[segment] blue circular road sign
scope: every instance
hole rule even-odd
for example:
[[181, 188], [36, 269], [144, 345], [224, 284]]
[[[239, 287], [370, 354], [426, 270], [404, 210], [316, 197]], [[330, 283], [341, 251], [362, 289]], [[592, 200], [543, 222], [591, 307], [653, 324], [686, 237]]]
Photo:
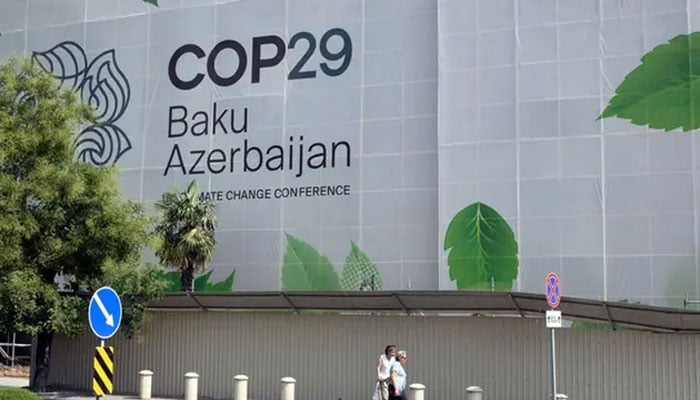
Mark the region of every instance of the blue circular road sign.
[[105, 286], [98, 289], [93, 295], [90, 301], [88, 311], [89, 321], [91, 329], [96, 336], [103, 340], [108, 339], [116, 333], [120, 326], [122, 318], [122, 306], [121, 301], [117, 293], [110, 287]]

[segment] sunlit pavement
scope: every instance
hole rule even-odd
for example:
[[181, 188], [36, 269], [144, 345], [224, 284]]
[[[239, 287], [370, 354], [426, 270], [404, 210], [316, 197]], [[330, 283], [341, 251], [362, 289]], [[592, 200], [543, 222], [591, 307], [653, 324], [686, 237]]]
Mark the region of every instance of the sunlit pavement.
[[[45, 400], [95, 400], [95, 395], [88, 393], [62, 392], [47, 392], [39, 395]], [[100, 400], [137, 400], [139, 396], [128, 396], [109, 395], [101, 397], [100, 396]], [[168, 399], [153, 397], [152, 400], [170, 400]], [[206, 400], [206, 397], [200, 397], [201, 400]]]
[[[65, 392], [45, 392], [38, 395], [45, 400], [95, 400], [95, 395], [87, 393]], [[27, 387], [29, 384], [29, 379], [25, 378], [7, 377], [0, 377], [0, 387]], [[107, 396], [101, 397], [101, 400], [133, 400], [138, 399], [138, 396], [115, 396], [109, 395]], [[154, 397], [153, 400], [167, 400], [169, 399], [158, 398]]]
[[29, 385], [29, 379], [27, 378], [15, 377], [0, 377], [0, 387], [25, 387]]

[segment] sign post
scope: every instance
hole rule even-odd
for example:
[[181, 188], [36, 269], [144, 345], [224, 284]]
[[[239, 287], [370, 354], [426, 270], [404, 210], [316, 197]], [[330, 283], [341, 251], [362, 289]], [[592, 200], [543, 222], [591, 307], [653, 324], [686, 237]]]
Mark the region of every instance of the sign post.
[[101, 341], [100, 346], [95, 348], [95, 354], [93, 362], [93, 390], [97, 399], [106, 394], [110, 394], [113, 392], [114, 362], [114, 347], [110, 346], [105, 347], [105, 340], [110, 338], [116, 333], [120, 326], [122, 318], [122, 306], [121, 301], [117, 293], [110, 287], [105, 286], [98, 289], [93, 295], [89, 303], [88, 314], [90, 327], [93, 332]]
[[556, 273], [551, 273], [547, 275], [545, 289], [547, 302], [551, 309], [546, 312], [546, 325], [550, 330], [550, 375], [551, 391], [551, 400], [556, 400], [556, 376], [555, 329], [562, 327], [562, 320], [561, 311], [555, 310], [558, 306], [560, 302], [560, 279]]

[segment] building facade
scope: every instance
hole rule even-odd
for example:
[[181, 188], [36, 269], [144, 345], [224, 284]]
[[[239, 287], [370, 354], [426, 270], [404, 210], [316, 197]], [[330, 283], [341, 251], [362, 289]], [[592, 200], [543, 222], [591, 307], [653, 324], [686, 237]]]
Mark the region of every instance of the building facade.
[[44, 68], [98, 109], [99, 122], [81, 129], [75, 155], [86, 163], [119, 165], [124, 196], [152, 205], [167, 190], [183, 190], [193, 178], [218, 205], [218, 245], [208, 280], [217, 282], [233, 276], [232, 290], [291, 290], [464, 289], [542, 292], [547, 272], [560, 273], [564, 295], [680, 307], [685, 293], [698, 298], [698, 144], [694, 134], [700, 124], [696, 78], [700, 61], [700, 4], [683, 0], [382, 0], [235, 0], [160, 0], [159, 8], [139, 0], [69, 0], [58, 2], [14, 0], [3, 6], [0, 58], [29, 54]]

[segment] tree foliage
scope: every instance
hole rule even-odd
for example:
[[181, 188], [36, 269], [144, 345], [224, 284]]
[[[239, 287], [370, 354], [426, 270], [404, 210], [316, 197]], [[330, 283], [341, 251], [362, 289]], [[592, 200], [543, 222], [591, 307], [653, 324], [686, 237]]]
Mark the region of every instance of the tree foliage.
[[[83, 331], [86, 320], [88, 294], [104, 283], [121, 286], [128, 301], [124, 322], [128, 332], [133, 333], [141, 326], [143, 304], [157, 297], [160, 283], [152, 270], [139, 262], [148, 237], [146, 228], [149, 222], [141, 206], [123, 199], [119, 191], [116, 167], [97, 167], [79, 162], [74, 156], [74, 145], [79, 126], [93, 119], [93, 110], [83, 103], [75, 92], [61, 89], [56, 81], [30, 60], [11, 60], [0, 65], [0, 245], [3, 250], [0, 254], [0, 331], [18, 331], [38, 336], [37, 365], [35, 388], [43, 389], [48, 372], [51, 342], [54, 334], [77, 335]], [[59, 292], [54, 280], [58, 272], [73, 277], [73, 283], [67, 292]]]
[[194, 273], [203, 271], [212, 257], [216, 243], [215, 236], [217, 221], [215, 214], [215, 203], [211, 200], [203, 198], [199, 190], [197, 182], [193, 180], [189, 185], [186, 191], [182, 192], [176, 190], [163, 194], [162, 200], [155, 205], [161, 213], [161, 218], [155, 230], [159, 237], [159, 245], [156, 253], [163, 265], [168, 267], [175, 268], [180, 272], [182, 291], [193, 291]]

